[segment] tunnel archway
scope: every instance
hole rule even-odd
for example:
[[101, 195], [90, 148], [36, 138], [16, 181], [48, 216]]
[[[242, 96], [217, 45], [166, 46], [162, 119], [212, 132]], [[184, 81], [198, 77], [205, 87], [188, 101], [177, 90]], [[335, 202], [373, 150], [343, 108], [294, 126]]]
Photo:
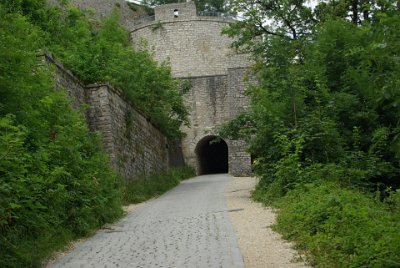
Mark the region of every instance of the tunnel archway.
[[195, 151], [197, 158], [198, 175], [210, 174], [223, 173], [228, 173], [228, 147], [225, 141], [221, 139], [217, 142], [213, 141], [217, 136], [206, 136], [197, 143]]

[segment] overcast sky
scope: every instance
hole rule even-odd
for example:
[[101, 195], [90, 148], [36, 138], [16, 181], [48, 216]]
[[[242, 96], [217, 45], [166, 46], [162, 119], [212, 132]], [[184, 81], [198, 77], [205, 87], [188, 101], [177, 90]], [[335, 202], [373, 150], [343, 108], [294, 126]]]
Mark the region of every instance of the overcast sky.
[[141, 4], [141, 1], [137, 0], [126, 0], [124, 1], [136, 3], [137, 4]]

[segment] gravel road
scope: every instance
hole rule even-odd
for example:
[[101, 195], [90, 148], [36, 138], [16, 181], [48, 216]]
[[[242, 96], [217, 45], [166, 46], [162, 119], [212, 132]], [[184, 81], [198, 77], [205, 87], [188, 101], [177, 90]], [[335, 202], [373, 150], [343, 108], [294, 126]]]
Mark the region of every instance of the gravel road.
[[251, 201], [250, 192], [258, 181], [254, 178], [234, 178], [226, 174], [200, 176], [183, 182], [177, 187], [158, 198], [145, 203], [129, 207], [127, 216], [117, 223], [104, 228], [99, 231], [91, 238], [77, 242], [69, 252], [62, 254], [45, 267], [51, 268], [66, 267], [76, 268], [81, 267], [131, 267], [150, 268], [154, 267], [191, 268], [213, 267], [224, 268], [284, 268], [307, 267], [303, 262], [292, 262], [300, 256], [269, 227], [275, 220], [275, 214], [273, 210]]
[[182, 182], [180, 185], [159, 198], [151, 201], [131, 212], [119, 222], [99, 231], [91, 238], [77, 245], [74, 250], [53, 262], [47, 267], [139, 267], [143, 268], [152, 267], [169, 267], [173, 268], [188, 267], [214, 267], [239, 268], [245, 266], [229, 216], [224, 194], [224, 189], [232, 177], [225, 175], [207, 175], [198, 177]]

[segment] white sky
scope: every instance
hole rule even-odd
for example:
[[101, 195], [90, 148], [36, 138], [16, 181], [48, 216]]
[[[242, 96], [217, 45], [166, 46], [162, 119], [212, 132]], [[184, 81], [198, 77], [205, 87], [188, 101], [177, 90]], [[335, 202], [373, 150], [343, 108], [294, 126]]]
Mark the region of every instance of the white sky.
[[131, 2], [137, 4], [141, 4], [141, 1], [139, 0], [126, 0], [124, 1]]

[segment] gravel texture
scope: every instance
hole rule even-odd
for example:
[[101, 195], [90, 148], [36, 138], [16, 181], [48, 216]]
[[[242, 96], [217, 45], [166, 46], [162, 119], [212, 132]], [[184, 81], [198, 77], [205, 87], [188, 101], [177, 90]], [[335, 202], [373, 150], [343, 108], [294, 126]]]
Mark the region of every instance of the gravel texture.
[[153, 267], [169, 267], [173, 268], [188, 267], [213, 267], [240, 268], [244, 266], [233, 228], [230, 222], [224, 194], [224, 190], [231, 177], [227, 175], [208, 175], [194, 178], [183, 182], [177, 187], [157, 199], [151, 201], [138, 208], [117, 223], [99, 231], [91, 238], [77, 245], [74, 250], [53, 262], [49, 267], [138, 267], [142, 268]]
[[245, 267], [250, 268], [276, 268], [307, 267], [301, 260], [301, 256], [293, 249], [291, 244], [283, 240], [278, 233], [274, 232], [270, 227], [275, 221], [275, 214], [273, 209], [266, 207], [259, 203], [252, 202], [249, 195], [257, 183], [257, 179], [249, 177], [236, 177], [231, 179], [230, 183], [226, 188], [225, 193], [228, 207], [230, 210], [230, 218], [235, 230], [239, 244], [240, 250], [244, 259]]
[[127, 216], [115, 224], [106, 226], [90, 238], [76, 242], [70, 245], [68, 252], [60, 253], [45, 267], [69, 267], [73, 268], [82, 267], [138, 267], [143, 268], [160, 267], [183, 268], [221, 267], [225, 268], [260, 267], [264, 268], [307, 267], [302, 264], [291, 262], [298, 256], [295, 251], [274, 232], [268, 227], [275, 221], [275, 215], [272, 210], [250, 200], [250, 190], [256, 185], [256, 178], [234, 178], [225, 174], [200, 176], [183, 182], [178, 186], [160, 197], [138, 205], [126, 207]]

